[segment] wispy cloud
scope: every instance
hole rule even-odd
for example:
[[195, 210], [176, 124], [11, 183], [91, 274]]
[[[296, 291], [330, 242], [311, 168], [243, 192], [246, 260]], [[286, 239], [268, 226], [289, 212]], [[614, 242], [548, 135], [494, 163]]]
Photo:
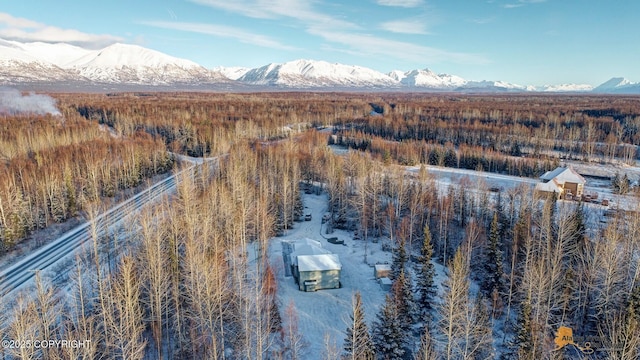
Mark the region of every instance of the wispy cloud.
[[224, 10], [229, 12], [238, 13], [253, 18], [259, 18], [263, 19], [274, 18], [274, 15], [270, 9], [266, 9], [257, 2], [242, 0], [231, 1], [225, 0], [189, 0], [190, 2], [215, 8]]
[[[364, 33], [361, 27], [353, 23], [324, 12], [321, 8], [314, 6], [317, 2], [313, 0], [237, 0], [232, 2], [224, 0], [189, 0], [191, 2], [234, 13], [251, 18], [287, 20], [292, 22], [286, 25], [293, 25], [302, 28], [307, 33], [320, 38], [326, 43], [319, 45], [323, 48], [364, 56], [382, 56], [411, 61], [425, 63], [451, 62], [469, 64], [483, 64], [489, 62], [485, 57], [477, 54], [457, 53], [403, 41], [399, 41]], [[428, 32], [425, 24], [419, 23], [415, 21], [407, 20], [390, 21], [379, 25], [387, 30], [398, 33], [424, 34]], [[378, 3], [390, 6], [418, 6], [424, 2], [420, 0], [379, 0]], [[223, 36], [218, 32], [210, 32], [214, 35]], [[199, 28], [206, 28], [205, 24], [199, 24]], [[248, 43], [252, 37], [244, 37]], [[218, 25], [210, 25], [217, 29]]]
[[376, 0], [379, 5], [387, 6], [400, 7], [410, 8], [417, 7], [423, 4], [423, 0]]
[[411, 34], [429, 34], [427, 20], [423, 18], [412, 18], [410, 19], [395, 20], [393, 21], [385, 22], [380, 25], [380, 28], [384, 30], [396, 33]]
[[504, 4], [503, 7], [507, 9], [518, 8], [530, 4], [543, 3], [548, 1], [546, 0], [518, 0], [517, 2], [513, 3]]
[[495, 21], [495, 17], [488, 17], [486, 18], [478, 18], [469, 20], [471, 21], [471, 22], [479, 25], [483, 25], [488, 24], [494, 21]]
[[466, 64], [484, 64], [489, 62], [483, 55], [452, 52], [431, 47], [406, 42], [387, 39], [364, 34], [358, 34], [336, 31], [321, 29], [311, 29], [310, 32], [321, 37], [326, 41], [343, 45], [348, 46], [350, 51], [357, 53], [361, 56], [382, 56], [396, 58], [401, 60], [431, 64], [433, 63], [450, 62]]
[[64, 42], [87, 48], [97, 49], [116, 42], [123, 41], [120, 37], [104, 34], [91, 34], [72, 29], [64, 29], [23, 18], [18, 18], [6, 13], [0, 13], [0, 38], [11, 40], [26, 42], [32, 42], [36, 41], [52, 43]]
[[312, 26], [323, 26], [333, 28], [349, 28], [354, 29], [359, 27], [356, 24], [334, 17], [313, 8], [313, 2], [309, 0], [238, 0], [234, 1], [222, 0], [188, 0], [194, 3], [228, 11], [252, 18], [265, 19], [290, 18]]
[[266, 36], [245, 31], [245, 30], [235, 27], [220, 25], [198, 23], [163, 21], [140, 21], [141, 24], [160, 28], [190, 32], [238, 40], [243, 43], [281, 50], [295, 50], [295, 48], [286, 45]]

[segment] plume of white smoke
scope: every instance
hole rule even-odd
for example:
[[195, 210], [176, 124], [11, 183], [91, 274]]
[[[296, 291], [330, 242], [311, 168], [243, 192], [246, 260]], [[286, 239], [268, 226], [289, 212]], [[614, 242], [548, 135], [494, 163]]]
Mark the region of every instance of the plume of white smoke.
[[5, 113], [12, 114], [29, 113], [41, 115], [50, 114], [57, 116], [61, 115], [56, 106], [56, 100], [49, 96], [40, 94], [31, 93], [24, 95], [19, 91], [12, 88], [0, 87], [0, 114]]

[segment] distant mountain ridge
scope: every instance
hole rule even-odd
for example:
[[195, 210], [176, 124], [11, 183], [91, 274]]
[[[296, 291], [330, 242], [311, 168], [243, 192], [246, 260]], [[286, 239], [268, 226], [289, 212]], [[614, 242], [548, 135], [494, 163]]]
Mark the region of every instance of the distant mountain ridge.
[[294, 87], [390, 87], [399, 85], [396, 81], [384, 74], [368, 68], [357, 66], [338, 64], [332, 64], [325, 61], [318, 61], [301, 59], [280, 64], [270, 64], [247, 71], [238, 81], [258, 85]]
[[640, 83], [636, 83], [632, 82], [625, 78], [621, 77], [613, 77], [613, 78], [595, 88], [594, 87], [594, 92], [607, 93], [634, 94], [640, 94]]
[[257, 68], [229, 67], [219, 67], [208, 69], [192, 61], [170, 56], [166, 54], [139, 46], [117, 43], [98, 50], [90, 50], [63, 43], [54, 44], [37, 42], [25, 43], [0, 39], [0, 85], [45, 83], [73, 85], [84, 85], [107, 84], [111, 90], [128, 85], [172, 87], [177, 85], [191, 87], [223, 86], [228, 89], [260, 87], [290, 89], [365, 89], [399, 91], [513, 92], [559, 92], [640, 93], [640, 85], [623, 78], [614, 78], [593, 89], [592, 85], [576, 84], [547, 85], [539, 87], [514, 84], [502, 81], [470, 81], [455, 75], [434, 73], [431, 69], [395, 70], [386, 74], [361, 66], [302, 59], [281, 63], [268, 64]]
[[225, 82], [229, 79], [218, 72], [207, 69], [191, 61], [177, 58], [144, 47], [117, 43], [99, 50], [89, 50], [67, 44], [28, 43], [0, 40], [0, 82], [7, 84], [18, 82], [68, 82], [122, 84], [161, 85], [202, 82], [207, 83]]

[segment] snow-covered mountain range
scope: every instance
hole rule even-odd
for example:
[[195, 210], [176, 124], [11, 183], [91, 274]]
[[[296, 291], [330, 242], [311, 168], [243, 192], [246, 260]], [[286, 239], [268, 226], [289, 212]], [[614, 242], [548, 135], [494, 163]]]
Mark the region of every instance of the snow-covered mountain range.
[[399, 83], [386, 75], [371, 69], [363, 67], [309, 60], [296, 60], [280, 64], [270, 64], [250, 70], [240, 77], [238, 81], [256, 85], [262, 85], [292, 87], [395, 87]]
[[0, 39], [0, 85], [41, 84], [49, 83], [76, 86], [108, 85], [112, 88], [129, 85], [158, 86], [203, 87], [221, 85], [232, 90], [234, 86], [249, 87], [295, 89], [371, 89], [401, 91], [529, 92], [587, 92], [610, 93], [640, 93], [640, 83], [634, 83], [622, 78], [614, 78], [595, 88], [590, 85], [576, 84], [547, 85], [539, 87], [514, 84], [502, 81], [470, 81], [455, 75], [438, 74], [428, 69], [418, 69], [406, 71], [396, 70], [386, 74], [365, 67], [312, 60], [298, 60], [277, 64], [273, 63], [256, 68], [230, 67], [219, 67], [208, 69], [194, 62], [174, 57], [136, 45], [114, 44], [99, 50], [90, 50], [63, 43], [53, 44], [37, 42], [25, 43]]
[[26, 82], [72, 82], [124, 84], [159, 85], [200, 82], [209, 83], [228, 81], [228, 78], [219, 72], [207, 69], [193, 62], [177, 58], [136, 45], [114, 44], [99, 50], [89, 50], [67, 44], [28, 43], [0, 40], [0, 83], [11, 84]]

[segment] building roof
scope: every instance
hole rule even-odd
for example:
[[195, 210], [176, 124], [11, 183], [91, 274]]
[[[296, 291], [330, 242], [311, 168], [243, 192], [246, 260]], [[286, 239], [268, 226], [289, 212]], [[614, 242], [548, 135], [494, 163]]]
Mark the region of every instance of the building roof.
[[322, 254], [318, 255], [301, 255], [297, 256], [298, 266], [298, 272], [313, 271], [320, 271], [337, 270], [341, 270], [342, 266], [337, 254]]
[[379, 270], [383, 271], [388, 270], [390, 271], [391, 269], [391, 265], [389, 264], [375, 264], [374, 266], [375, 270]]
[[330, 254], [330, 251], [312, 244], [299, 244], [299, 243], [295, 245], [295, 249], [290, 255], [294, 265], [298, 265], [298, 259], [300, 256], [311, 255], [317, 255]]
[[537, 191], [550, 192], [554, 192], [561, 193], [561, 189], [555, 181], [549, 181], [547, 182], [541, 183], [537, 183], [535, 186], [535, 190]]
[[304, 238], [302, 239], [298, 239], [292, 242], [294, 249], [297, 249], [298, 247], [307, 245], [314, 246], [320, 248], [322, 248], [322, 243], [319, 241], [308, 238]]
[[291, 256], [294, 257], [302, 255], [312, 255], [327, 254], [331, 253], [329, 250], [311, 245], [299, 245], [298, 247], [297, 245], [295, 251], [291, 253]]
[[586, 183], [586, 180], [571, 167], [559, 167], [551, 171], [547, 172], [540, 177], [541, 180], [546, 181], [555, 180], [559, 184], [563, 184], [567, 182], [573, 183], [584, 184]]

